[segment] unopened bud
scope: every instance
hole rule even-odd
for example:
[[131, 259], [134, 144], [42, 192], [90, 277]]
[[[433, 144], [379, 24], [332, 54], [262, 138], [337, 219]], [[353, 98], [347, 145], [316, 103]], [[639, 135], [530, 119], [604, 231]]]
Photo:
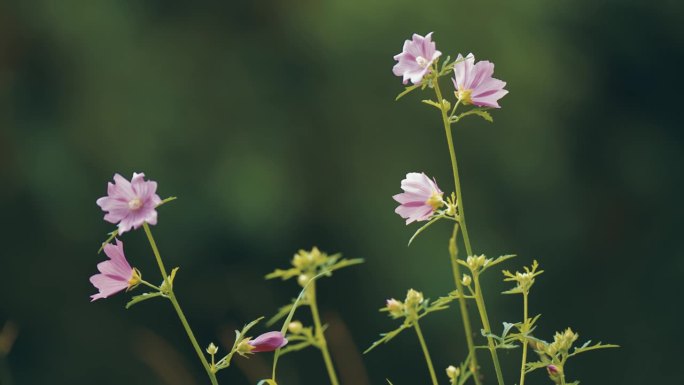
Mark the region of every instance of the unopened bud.
[[218, 348], [215, 344], [211, 343], [210, 343], [206, 350], [207, 353], [211, 355], [215, 355], [217, 353], [218, 349]]
[[452, 382], [460, 375], [460, 369], [452, 365], [450, 365], [450, 366], [446, 368], [446, 373], [449, 379], [453, 381]]
[[406, 299], [405, 302], [407, 306], [415, 306], [420, 304], [423, 302], [424, 298], [422, 293], [417, 291], [413, 289], [409, 289], [407, 293]]
[[288, 331], [293, 334], [298, 334], [302, 332], [303, 326], [301, 322], [299, 321], [293, 321], [288, 324]]
[[393, 299], [388, 299], [386, 302], [386, 308], [390, 314], [392, 316], [396, 318], [402, 316], [404, 313], [404, 305], [402, 302], [392, 298]]
[[463, 274], [462, 283], [465, 286], [470, 286], [472, 282], [472, 278], [468, 275], [467, 274]]

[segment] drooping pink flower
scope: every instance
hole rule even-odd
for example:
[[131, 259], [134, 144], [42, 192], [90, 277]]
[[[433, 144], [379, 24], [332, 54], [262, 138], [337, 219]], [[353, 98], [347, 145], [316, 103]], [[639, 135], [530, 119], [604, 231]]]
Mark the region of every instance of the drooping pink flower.
[[118, 233], [120, 235], [132, 228], [137, 229], [146, 222], [151, 225], [157, 224], [157, 213], [155, 208], [161, 201], [160, 197], [156, 194], [157, 183], [153, 181], [144, 181], [144, 173], [134, 173], [130, 182], [118, 174], [113, 175], [114, 183], [108, 183], [107, 196], [98, 199], [96, 202], [107, 214], [103, 218], [110, 223], [118, 224]]
[[124, 290], [135, 286], [140, 283], [141, 278], [139, 272], [130, 266], [124, 254], [123, 244], [120, 240], [116, 239], [116, 245], [110, 244], [105, 245], [103, 249], [109, 260], [98, 263], [97, 268], [101, 272], [90, 277], [90, 281], [100, 292], [91, 296], [91, 302], [98, 299], [105, 298]]
[[249, 345], [252, 347], [251, 351], [252, 353], [261, 352], [268, 352], [273, 351], [284, 346], [288, 343], [288, 340], [284, 337], [280, 331], [272, 331], [263, 334], [254, 339], [249, 341]]
[[402, 52], [393, 57], [399, 62], [393, 67], [393, 73], [397, 76], [403, 76], [403, 83], [407, 84], [409, 78], [413, 84], [420, 84], [423, 78], [429, 71], [432, 64], [442, 53], [436, 50], [436, 44], [431, 40], [432, 32], [424, 37], [414, 33], [411, 40], [406, 40], [403, 47]]
[[506, 82], [493, 78], [494, 64], [488, 61], [482, 61], [475, 63], [474, 55], [471, 53], [464, 59], [460, 53], [453, 68], [454, 74], [453, 82], [459, 99], [463, 104], [472, 104], [481, 107], [486, 107], [501, 108], [497, 101], [509, 92], [503, 89], [506, 85]]
[[436, 210], [444, 204], [442, 197], [443, 193], [439, 188], [434, 180], [423, 173], [408, 173], [405, 178], [401, 183], [401, 187], [405, 193], [395, 194], [392, 198], [400, 204], [394, 211], [405, 219], [407, 225], [414, 221], [424, 221], [429, 219]]

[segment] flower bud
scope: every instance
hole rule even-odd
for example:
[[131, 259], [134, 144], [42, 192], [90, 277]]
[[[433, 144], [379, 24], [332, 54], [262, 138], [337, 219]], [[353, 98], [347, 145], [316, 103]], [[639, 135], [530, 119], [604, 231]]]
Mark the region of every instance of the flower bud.
[[272, 331], [263, 334], [252, 340], [247, 343], [252, 347], [251, 353], [261, 352], [268, 352], [273, 351], [286, 345], [289, 341], [278, 331]]
[[472, 278], [468, 275], [467, 274], [463, 274], [462, 283], [465, 286], [470, 286], [472, 282]]
[[422, 293], [417, 291], [413, 289], [409, 289], [407, 293], [406, 299], [405, 302], [406, 306], [415, 306], [419, 305], [423, 302], [424, 298]]
[[288, 324], [288, 331], [293, 334], [298, 334], [302, 332], [303, 326], [301, 322], [299, 321], [293, 321]]
[[404, 312], [404, 305], [402, 302], [392, 298], [393, 299], [388, 299], [386, 302], [386, 308], [392, 317], [397, 318], [403, 316]]
[[211, 344], [207, 347], [206, 352], [211, 355], [215, 355], [217, 353], [218, 349], [219, 348], [215, 345], [216, 344], [210, 343]]
[[446, 368], [446, 373], [449, 379], [453, 381], [452, 382], [457, 379], [457, 378], [460, 374], [460, 369], [452, 365], [450, 365], [450, 366]]

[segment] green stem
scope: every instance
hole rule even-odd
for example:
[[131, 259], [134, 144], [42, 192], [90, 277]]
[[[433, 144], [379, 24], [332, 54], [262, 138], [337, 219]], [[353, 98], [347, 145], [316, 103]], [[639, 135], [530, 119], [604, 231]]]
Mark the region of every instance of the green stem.
[[[471, 358], [471, 371], [476, 384], [480, 385], [479, 370], [477, 360], [466, 302], [461, 282], [461, 276], [456, 254], [456, 236], [459, 224], [455, 224], [451, 243], [449, 248], [456, 287], [460, 294], [459, 298], [459, 302], [469, 354]], [[463, 234], [466, 251], [468, 256], [472, 255], [472, 251], [467, 231], [465, 219], [463, 211], [463, 206], [458, 169], [449, 119], [446, 109], [443, 105], [441, 109], [441, 114], [449, 149], [456, 192], [457, 198], [457, 204], [460, 216], [460, 223], [463, 228]], [[439, 79], [436, 77], [433, 82], [436, 95], [438, 99], [438, 103], [442, 106], [443, 98], [439, 86]]]
[[[484, 332], [486, 334], [491, 334], [491, 329], [487, 314], [487, 312], [479, 280], [479, 273], [473, 271], [473, 280], [475, 287], [475, 298], [476, 302], [483, 326]], [[504, 385], [503, 377], [494, 341], [492, 337], [487, 337], [488, 345], [494, 366], [498, 382], [499, 385]]]
[[[523, 334], [522, 360], [521, 364], [519, 385], [524, 385], [525, 377], [525, 368], [526, 364], [527, 354], [528, 345], [526, 336]], [[528, 293], [523, 291], [524, 308], [523, 332], [526, 333], [528, 332]]]
[[309, 299], [312, 316], [315, 328], [315, 336], [323, 357], [328, 374], [332, 385], [339, 385], [339, 383], [328, 349], [320, 319], [316, 298], [316, 282], [311, 282], [307, 292], [307, 295]]
[[[177, 300], [170, 281], [168, 285], [169, 291], [167, 295], [173, 306], [197, 354], [211, 381], [212, 385], [218, 385], [218, 382], [215, 373], [212, 372], [209, 364], [201, 349]], [[164, 282], [168, 281], [168, 276], [155, 241], [152, 235], [148, 224], [144, 222], [143, 226], [148, 239], [158, 264]]]
[[413, 324], [424, 354], [425, 358], [433, 385], [438, 385], [437, 377], [436, 376], [431, 358], [426, 344], [417, 319], [416, 319]]
[[450, 248], [449, 246], [453, 275], [456, 287], [459, 294], [459, 305], [464, 327], [468, 349], [471, 358], [470, 363], [470, 369], [473, 374], [473, 378], [476, 384], [477, 385], [481, 385], [481, 381], [477, 372], [478, 368], [477, 359], [475, 354], [475, 350], [471, 325], [468, 313], [466, 301], [464, 297], [465, 293], [463, 289], [461, 278], [460, 267], [457, 261], [457, 251], [456, 240], [459, 228], [458, 223], [456, 223], [450, 241]]
[[[468, 234], [464, 210], [457, 162], [449, 118], [445, 107], [441, 108], [441, 113], [449, 150], [451, 160], [454, 182], [461, 227], [463, 228], [463, 236], [467, 254], [467, 256], [472, 256], [473, 254]], [[438, 79], [436, 78], [433, 83], [438, 102], [441, 106], [443, 99], [439, 86]]]
[[163, 281], [167, 280], [168, 276], [159, 251], [148, 224], [143, 222], [143, 227], [154, 254], [161, 273]]

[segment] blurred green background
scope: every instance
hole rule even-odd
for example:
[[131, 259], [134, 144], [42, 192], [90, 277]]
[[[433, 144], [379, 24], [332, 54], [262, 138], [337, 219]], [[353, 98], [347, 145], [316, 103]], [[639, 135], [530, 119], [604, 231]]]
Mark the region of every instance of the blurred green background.
[[[285, 267], [298, 248], [318, 247], [368, 261], [321, 282], [319, 295], [333, 353], [344, 385], [384, 384], [387, 377], [397, 385], [428, 384], [428, 375], [414, 334], [406, 333], [362, 358], [357, 353], [397, 323], [377, 311], [388, 297], [402, 298], [411, 286], [434, 298], [452, 289], [446, 242], [450, 227], [440, 223], [407, 249], [406, 243], [413, 231], [393, 212], [401, 178], [409, 171], [426, 171], [447, 190], [451, 186], [449, 159], [438, 114], [415, 95], [393, 102], [402, 85], [392, 73], [393, 58], [410, 34], [431, 32], [444, 54], [469, 53], [496, 63], [495, 76], [508, 82], [509, 95], [502, 100], [493, 125], [473, 118], [455, 129], [471, 238], [478, 253], [520, 255], [504, 267], [514, 269], [538, 259], [546, 272], [537, 282], [531, 301], [532, 313], [544, 313], [537, 335], [548, 340], [555, 331], [571, 325], [585, 339], [621, 344], [622, 349], [589, 353], [570, 362], [567, 376], [587, 384], [672, 384], [681, 382], [680, 283], [684, 268], [681, 247], [683, 133], [681, 99], [684, 44], [684, 8], [679, 1], [388, 1], [236, 0], [228, 1], [127, 0], [117, 1], [6, 1], [0, 2], [0, 202], [3, 222], [0, 234], [0, 326], [9, 321], [18, 329], [17, 339], [3, 361], [15, 384], [208, 384], [170, 304], [154, 300], [125, 311], [126, 293], [90, 304], [90, 277], [103, 257], [95, 252], [112, 227], [95, 204], [114, 173], [142, 171], [158, 182], [161, 197], [176, 195], [180, 199], [159, 210], [159, 224], [152, 229], [169, 266], [181, 266], [175, 289], [201, 342], [232, 343], [232, 329], [261, 315], [269, 316], [298, 293], [297, 283], [264, 281], [262, 276], [277, 267]], [[465, 358], [464, 340], [456, 308], [431, 316], [422, 324], [442, 382], [447, 383], [442, 369]], [[280, 365], [283, 384], [327, 384], [319, 353], [311, 350], [283, 358]], [[505, 288], [495, 271], [484, 279], [493, 324], [522, 319], [520, 298], [496, 295]], [[222, 384], [252, 384], [269, 373], [270, 353], [243, 360], [218, 376]], [[124, 235], [128, 256], [147, 279], [156, 280], [156, 268], [142, 231]], [[515, 383], [520, 351], [502, 352], [509, 385]], [[530, 385], [550, 383], [543, 372], [529, 376]], [[490, 361], [484, 352], [479, 359], [487, 369]]]

